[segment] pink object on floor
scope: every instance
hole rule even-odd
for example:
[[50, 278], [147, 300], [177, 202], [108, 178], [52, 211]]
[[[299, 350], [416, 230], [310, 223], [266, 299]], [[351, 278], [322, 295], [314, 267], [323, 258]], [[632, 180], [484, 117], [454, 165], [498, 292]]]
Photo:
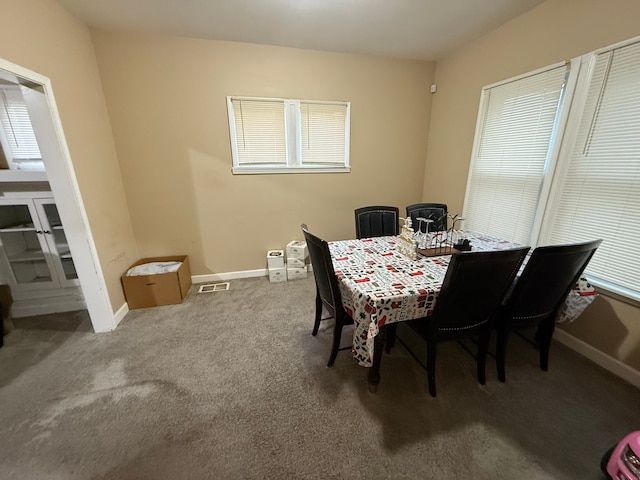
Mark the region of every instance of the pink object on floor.
[[623, 438], [614, 449], [607, 463], [606, 470], [612, 479], [619, 480], [633, 480], [640, 479], [640, 431], [634, 431]]

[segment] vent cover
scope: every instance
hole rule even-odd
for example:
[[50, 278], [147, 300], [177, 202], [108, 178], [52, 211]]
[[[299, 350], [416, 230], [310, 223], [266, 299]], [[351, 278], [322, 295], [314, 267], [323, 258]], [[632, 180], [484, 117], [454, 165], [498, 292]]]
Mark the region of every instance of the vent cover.
[[219, 291], [224, 291], [229, 290], [230, 283], [228, 282], [223, 282], [225, 283], [206, 284], [202, 284], [199, 288], [197, 293], [207, 293]]

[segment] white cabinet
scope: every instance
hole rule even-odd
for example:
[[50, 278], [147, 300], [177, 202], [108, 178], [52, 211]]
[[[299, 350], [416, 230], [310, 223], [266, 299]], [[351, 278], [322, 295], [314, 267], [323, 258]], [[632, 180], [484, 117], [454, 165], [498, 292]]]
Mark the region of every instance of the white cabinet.
[[79, 286], [75, 267], [71, 256], [62, 224], [53, 197], [43, 198], [8, 198], [0, 199], [0, 240], [1, 248], [0, 259], [4, 264], [2, 269], [9, 282], [14, 295], [22, 292], [41, 291], [51, 289], [62, 289]]
[[3, 196], [0, 200], [0, 282], [9, 284], [13, 298], [12, 313], [13, 317], [19, 317], [85, 309], [86, 305], [73, 260], [70, 253], [64, 229], [51, 193], [47, 191], [30, 192], [21, 186], [4, 184]]

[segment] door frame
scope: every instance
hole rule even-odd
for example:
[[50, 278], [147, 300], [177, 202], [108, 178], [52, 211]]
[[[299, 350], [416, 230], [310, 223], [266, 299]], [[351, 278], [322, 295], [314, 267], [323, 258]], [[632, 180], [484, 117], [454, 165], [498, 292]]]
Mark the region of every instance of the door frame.
[[[50, 187], [63, 223], [90, 318], [95, 332], [105, 332], [113, 330], [117, 326], [90, 226], [78, 184], [56, 103], [50, 78], [0, 58], [0, 69], [16, 76], [16, 82], [24, 87], [25, 99], [31, 115], [32, 109], [37, 112], [37, 135]], [[45, 141], [40, 145], [41, 138]]]

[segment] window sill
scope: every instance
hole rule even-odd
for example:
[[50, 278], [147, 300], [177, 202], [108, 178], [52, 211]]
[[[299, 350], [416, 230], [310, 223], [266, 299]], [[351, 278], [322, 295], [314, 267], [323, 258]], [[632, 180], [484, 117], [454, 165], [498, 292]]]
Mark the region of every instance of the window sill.
[[618, 287], [610, 284], [607, 282], [603, 282], [596, 279], [592, 280], [587, 273], [586, 277], [590, 283], [594, 286], [596, 292], [604, 296], [615, 299], [621, 302], [640, 308], [640, 298], [634, 292], [628, 291], [624, 291]]
[[318, 167], [314, 166], [284, 167], [271, 167], [265, 166], [263, 167], [232, 167], [232, 174], [246, 174], [250, 175], [255, 174], [285, 174], [318, 173], [350, 173], [350, 166], [342, 167]]

